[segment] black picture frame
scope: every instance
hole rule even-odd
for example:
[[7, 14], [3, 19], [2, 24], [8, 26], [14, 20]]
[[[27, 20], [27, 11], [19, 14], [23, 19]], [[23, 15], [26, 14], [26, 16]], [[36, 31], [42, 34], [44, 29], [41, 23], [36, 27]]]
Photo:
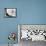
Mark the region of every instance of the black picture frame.
[[[7, 18], [16, 18], [17, 16], [17, 8], [8, 8], [4, 8], [4, 17]], [[7, 11], [8, 9], [12, 9], [13, 10], [14, 9], [15, 10], [14, 14], [15, 13], [14, 17], [13, 15], [8, 15]]]

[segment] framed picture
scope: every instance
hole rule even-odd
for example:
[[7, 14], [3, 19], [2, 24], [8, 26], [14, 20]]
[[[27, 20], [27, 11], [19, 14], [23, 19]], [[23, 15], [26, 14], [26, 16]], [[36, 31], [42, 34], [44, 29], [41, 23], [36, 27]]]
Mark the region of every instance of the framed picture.
[[21, 42], [22, 40], [26, 40], [37, 41], [46, 41], [46, 24], [19, 24], [18, 27], [18, 39], [19, 37], [18, 41]]
[[5, 17], [9, 17], [7, 18], [11, 17], [10, 18], [18, 16], [17, 15], [17, 8], [5, 8]]

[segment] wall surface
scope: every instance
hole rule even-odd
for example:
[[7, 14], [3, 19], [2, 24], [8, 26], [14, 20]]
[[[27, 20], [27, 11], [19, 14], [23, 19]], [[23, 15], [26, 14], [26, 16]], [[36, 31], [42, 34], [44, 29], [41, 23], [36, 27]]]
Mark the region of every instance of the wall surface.
[[[46, 24], [46, 0], [0, 0], [0, 44], [7, 44], [8, 43], [8, 39], [7, 39], [9, 32], [16, 32], [17, 35], [18, 30], [17, 29], [17, 25], [20, 24]], [[17, 8], [17, 17], [15, 18], [4, 18], [4, 8]], [[16, 38], [16, 44], [18, 42]]]

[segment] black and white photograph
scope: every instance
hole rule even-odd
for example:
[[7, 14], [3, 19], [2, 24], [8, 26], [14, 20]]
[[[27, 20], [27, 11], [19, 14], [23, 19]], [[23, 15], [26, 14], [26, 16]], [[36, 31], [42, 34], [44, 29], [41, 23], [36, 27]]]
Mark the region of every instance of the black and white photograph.
[[18, 26], [18, 30], [19, 36], [18, 34], [20, 45], [21, 46], [31, 46], [33, 43], [33, 46], [35, 42], [36, 46], [39, 42], [39, 44], [45, 42], [46, 42], [46, 25], [37, 25], [25, 24], [21, 24], [19, 25]]
[[5, 17], [16, 17], [16, 8], [5, 8]]

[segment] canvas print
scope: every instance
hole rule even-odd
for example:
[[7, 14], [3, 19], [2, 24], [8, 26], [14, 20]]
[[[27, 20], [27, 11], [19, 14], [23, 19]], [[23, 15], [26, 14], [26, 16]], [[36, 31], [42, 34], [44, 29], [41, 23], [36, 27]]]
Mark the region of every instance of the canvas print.
[[5, 17], [16, 17], [16, 8], [5, 8]]

